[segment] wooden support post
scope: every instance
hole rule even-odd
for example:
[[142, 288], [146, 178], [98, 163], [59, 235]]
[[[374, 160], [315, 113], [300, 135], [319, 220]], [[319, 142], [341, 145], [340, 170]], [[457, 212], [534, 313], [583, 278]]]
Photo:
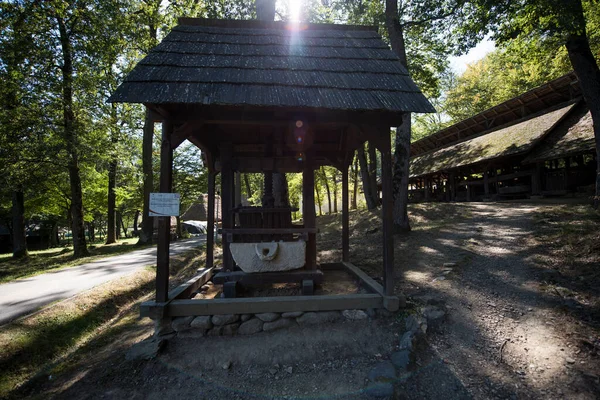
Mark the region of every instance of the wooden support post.
[[487, 170], [485, 171], [484, 172], [483, 178], [484, 182], [484, 194], [486, 199], [489, 198], [489, 175]]
[[535, 171], [532, 175], [532, 195], [537, 196], [541, 195], [542, 189], [542, 185], [541, 181], [542, 175], [542, 164], [541, 162], [537, 162], [535, 166]]
[[349, 262], [349, 194], [348, 169], [348, 164], [344, 163], [342, 170], [342, 238], [342, 261]]
[[424, 185], [425, 189], [424, 198], [426, 202], [430, 201], [430, 182], [429, 177], [426, 176], [424, 179]]
[[381, 153], [382, 167], [382, 206], [383, 228], [383, 264], [384, 291], [387, 296], [392, 296], [394, 292], [394, 250], [393, 227], [393, 184], [392, 177], [393, 169], [389, 127], [384, 127], [380, 131], [381, 138], [379, 142], [379, 149]]
[[[304, 163], [303, 174], [303, 220], [305, 228], [316, 228], [316, 218], [314, 194], [314, 186], [315, 182], [314, 171], [312, 161], [312, 157], [306, 154], [306, 159]], [[316, 234], [309, 232], [306, 250], [306, 269], [316, 269]]]
[[[169, 279], [169, 258], [170, 236], [170, 216], [158, 217], [158, 233], [157, 256], [156, 285], [156, 303], [162, 303], [168, 301]], [[169, 193], [172, 189], [172, 174], [173, 152], [171, 144], [171, 135], [173, 131], [173, 125], [171, 121], [167, 120], [162, 122], [162, 137], [160, 161], [160, 193]]]
[[209, 171], [208, 176], [208, 193], [207, 216], [207, 227], [206, 250], [206, 265], [208, 269], [214, 266], [214, 238], [215, 234], [214, 230], [215, 226], [215, 180], [216, 172], [212, 171]]
[[467, 189], [467, 202], [470, 202], [471, 200], [471, 193], [472, 189], [470, 184], [469, 186], [468, 182], [466, 185]]
[[[234, 192], [233, 194], [234, 176], [232, 161], [232, 149], [230, 144], [225, 144], [220, 148], [221, 160], [221, 198], [222, 212], [221, 216], [223, 229], [230, 229], [234, 227], [233, 208]], [[229, 242], [225, 236], [223, 236], [222, 244], [223, 250], [223, 268], [229, 271], [233, 270], [233, 259], [229, 247]]]
[[235, 195], [234, 206], [236, 207], [241, 206], [242, 202], [241, 197], [241, 174], [238, 170], [235, 173], [235, 187], [234, 191]]

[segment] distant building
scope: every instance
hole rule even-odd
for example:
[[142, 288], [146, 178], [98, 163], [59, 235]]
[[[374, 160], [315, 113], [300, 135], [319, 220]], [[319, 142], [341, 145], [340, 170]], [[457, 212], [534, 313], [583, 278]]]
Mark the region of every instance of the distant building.
[[591, 115], [582, 97], [578, 80], [573, 72], [559, 78], [413, 143], [411, 149], [409, 190], [410, 201], [472, 201], [518, 197], [563, 195], [569, 193], [593, 193], [596, 169], [596, 156]]

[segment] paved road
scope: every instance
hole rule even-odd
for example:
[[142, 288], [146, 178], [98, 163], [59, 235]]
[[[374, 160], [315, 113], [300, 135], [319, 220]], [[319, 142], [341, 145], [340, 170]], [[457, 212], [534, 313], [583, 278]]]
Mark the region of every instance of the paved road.
[[[132, 273], [137, 270], [156, 262], [156, 247], [134, 251], [81, 265], [35, 276], [0, 285], [0, 326], [20, 316], [28, 314], [52, 302], [65, 299], [98, 285]], [[205, 241], [205, 236], [175, 242], [170, 245], [170, 255], [175, 255], [188, 250], [199, 245]]]

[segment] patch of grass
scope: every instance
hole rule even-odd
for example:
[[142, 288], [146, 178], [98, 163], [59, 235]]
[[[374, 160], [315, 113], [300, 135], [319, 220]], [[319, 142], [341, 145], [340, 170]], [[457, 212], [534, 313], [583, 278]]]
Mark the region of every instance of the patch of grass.
[[[138, 303], [153, 294], [155, 273], [153, 268], [146, 268], [126, 277], [110, 282], [87, 291], [69, 300], [63, 301], [36, 314], [6, 325], [0, 329], [0, 398], [14, 398], [29, 397], [34, 389], [43, 382], [47, 382], [49, 376], [67, 370], [79, 360], [91, 357], [104, 345], [114, 340], [115, 336], [128, 329], [134, 322]], [[172, 259], [171, 271], [174, 285], [190, 277], [205, 259], [204, 248], [196, 248]]]
[[73, 258], [73, 247], [59, 248], [55, 248], [37, 251], [30, 251], [28, 259], [17, 260], [13, 260], [11, 254], [4, 254], [0, 255], [0, 283], [6, 283], [17, 279], [24, 278], [55, 270], [76, 266], [103, 258], [109, 256], [117, 255], [150, 246], [136, 246], [137, 238], [122, 239], [117, 243], [108, 245], [102, 244], [96, 244], [89, 247], [90, 256], [77, 259]]

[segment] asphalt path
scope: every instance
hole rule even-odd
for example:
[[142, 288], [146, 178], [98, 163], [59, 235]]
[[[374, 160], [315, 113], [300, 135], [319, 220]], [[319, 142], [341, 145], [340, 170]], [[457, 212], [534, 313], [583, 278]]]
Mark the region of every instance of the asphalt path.
[[[156, 247], [151, 247], [91, 262], [73, 267], [46, 273], [4, 284], [0, 284], [0, 326], [21, 316], [29, 314], [50, 303], [68, 298], [96, 286], [132, 273], [142, 268], [156, 263]], [[173, 242], [170, 246], [170, 255], [176, 255], [196, 247], [205, 242], [205, 236]]]

